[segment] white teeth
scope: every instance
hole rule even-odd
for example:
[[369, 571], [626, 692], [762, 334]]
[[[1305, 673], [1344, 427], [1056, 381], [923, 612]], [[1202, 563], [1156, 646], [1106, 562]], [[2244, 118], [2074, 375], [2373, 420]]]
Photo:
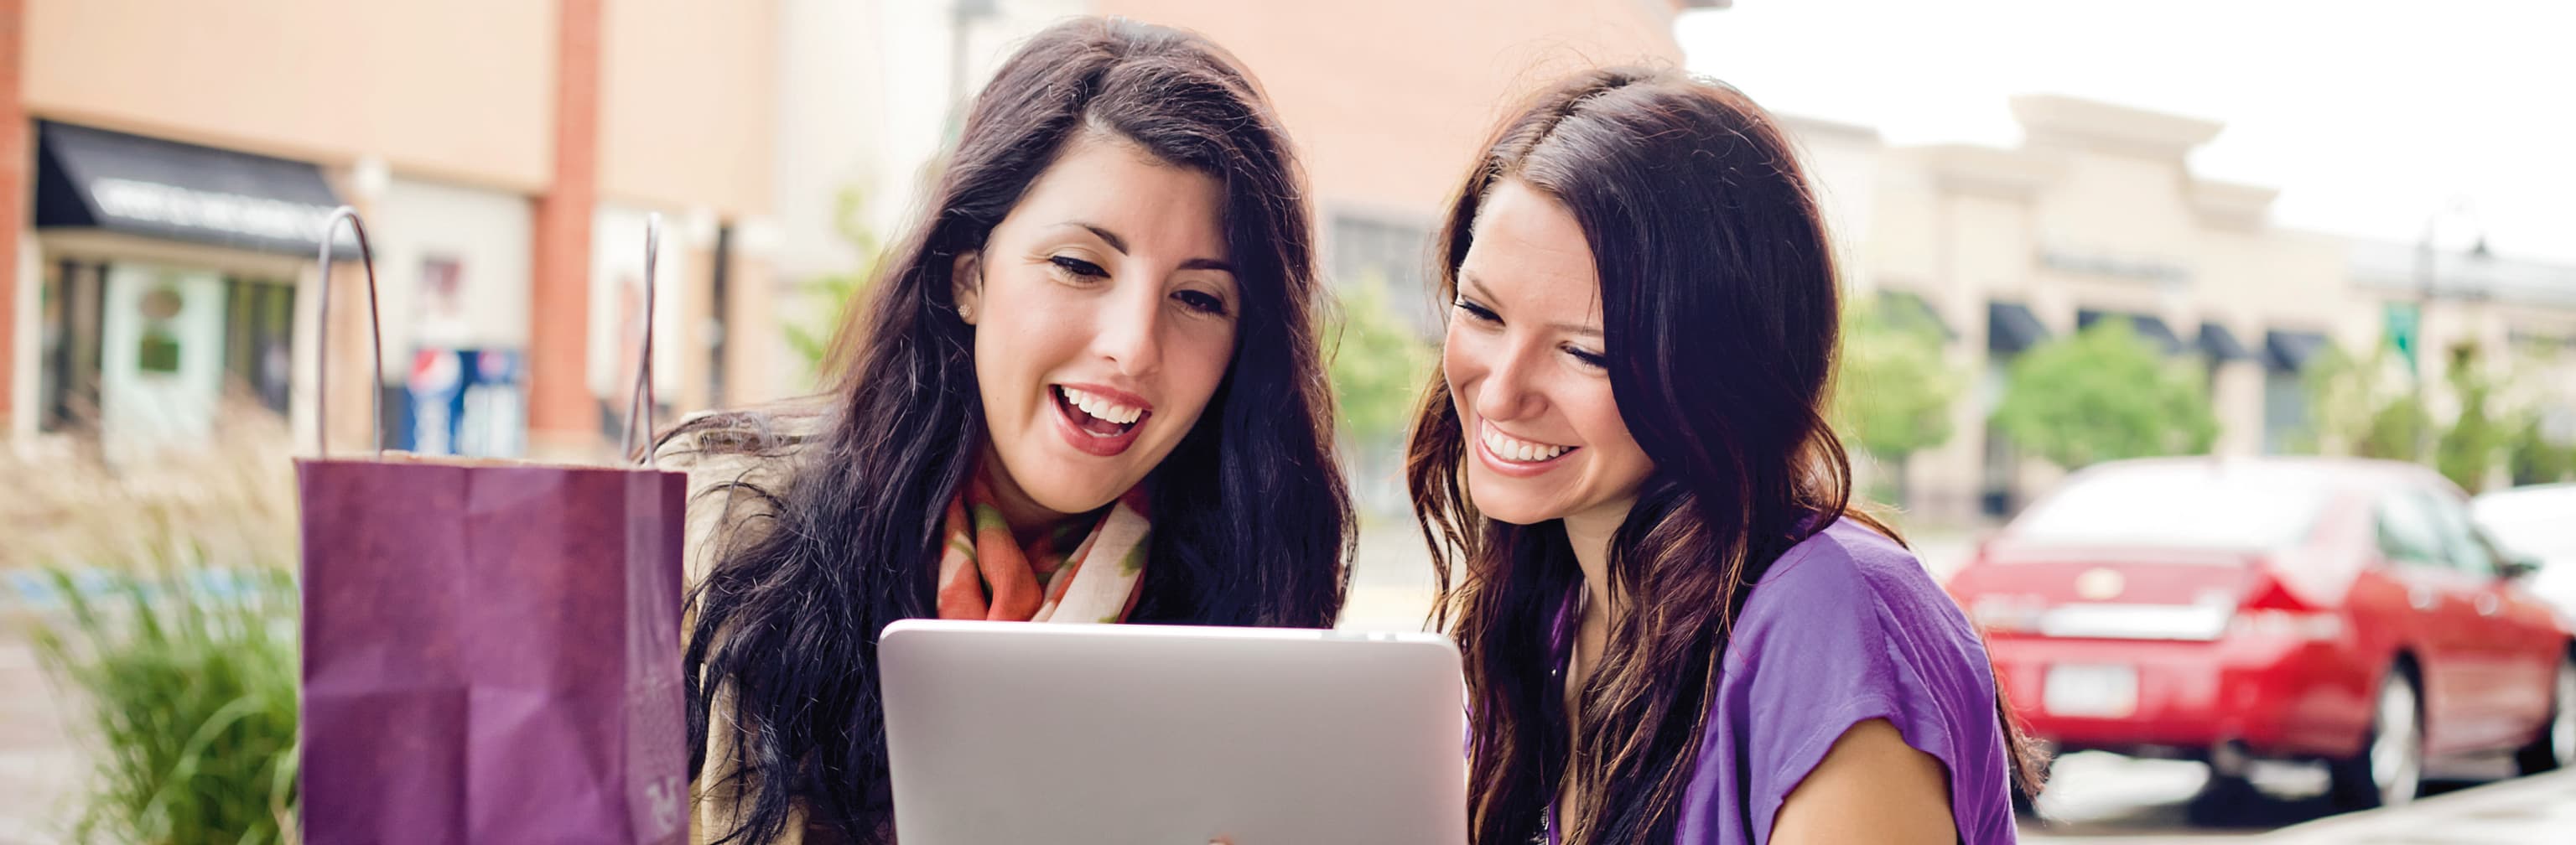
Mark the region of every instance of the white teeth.
[[1487, 425], [1484, 431], [1483, 442], [1493, 453], [1508, 460], [1527, 463], [1549, 460], [1570, 451], [1572, 447], [1544, 444], [1520, 440], [1503, 434], [1497, 429]]
[[1139, 420], [1143, 413], [1142, 409], [1126, 406], [1096, 395], [1070, 387], [1057, 386], [1067, 401], [1087, 414], [1105, 421], [1120, 424], [1132, 424]]

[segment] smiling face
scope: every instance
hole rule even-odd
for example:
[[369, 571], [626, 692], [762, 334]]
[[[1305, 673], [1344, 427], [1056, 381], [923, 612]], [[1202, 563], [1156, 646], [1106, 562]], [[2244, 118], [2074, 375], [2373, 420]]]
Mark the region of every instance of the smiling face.
[[1241, 303], [1221, 222], [1222, 189], [1209, 175], [1164, 164], [1125, 140], [1087, 131], [1075, 137], [990, 234], [982, 249], [956, 258], [954, 296], [961, 317], [975, 326], [973, 354], [987, 432], [987, 471], [1004, 512], [1074, 515], [1102, 507], [1143, 479], [1191, 430], [1223, 379], [1232, 358]]
[[1498, 184], [1478, 209], [1469, 248], [1457, 272], [1459, 286], [1443, 348], [1443, 369], [1467, 443], [1467, 489], [1476, 509], [1491, 518], [1519, 525], [1567, 518], [1615, 526], [1632, 505], [1654, 466], [1630, 434], [1619, 412], [1603, 360], [1599, 281], [1592, 253], [1578, 222], [1559, 201], [1515, 178]]

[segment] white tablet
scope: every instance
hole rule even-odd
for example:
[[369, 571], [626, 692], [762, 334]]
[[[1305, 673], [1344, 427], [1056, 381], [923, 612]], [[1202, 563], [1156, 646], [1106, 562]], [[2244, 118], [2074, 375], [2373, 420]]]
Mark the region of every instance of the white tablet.
[[1315, 844], [1462, 845], [1467, 841], [1461, 666], [1455, 645], [1435, 634], [1276, 629], [1008, 623], [907, 620], [886, 627], [878, 647], [898, 840], [905, 845], [1200, 845], [1222, 835], [1237, 845]]

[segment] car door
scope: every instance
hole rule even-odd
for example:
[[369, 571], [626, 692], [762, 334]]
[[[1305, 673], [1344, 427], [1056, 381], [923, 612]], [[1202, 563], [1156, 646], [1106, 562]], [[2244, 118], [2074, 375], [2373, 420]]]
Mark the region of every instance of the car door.
[[2527, 739], [2532, 726], [2543, 722], [2548, 714], [2554, 673], [2562, 647], [2554, 635], [2554, 621], [2501, 573], [2500, 559], [2476, 530], [2463, 501], [2448, 489], [2419, 490], [2442, 533], [2446, 553], [2455, 568], [2468, 577], [2469, 597], [2474, 617], [2463, 621], [2477, 628], [2479, 636], [2469, 645], [2474, 654], [2469, 674], [2475, 713], [2472, 734], [2480, 746], [2499, 747]]
[[2379, 546], [2390, 576], [2406, 593], [2403, 609], [2411, 618], [2399, 620], [2401, 628], [2418, 632], [2412, 642], [2420, 672], [2424, 736], [2428, 751], [2438, 754], [2478, 747], [2480, 717], [2478, 667], [2483, 629], [2478, 623], [2473, 598], [2476, 585], [2454, 566], [2446, 551], [2438, 521], [2425, 497], [2403, 488], [2382, 493], [2376, 507]]

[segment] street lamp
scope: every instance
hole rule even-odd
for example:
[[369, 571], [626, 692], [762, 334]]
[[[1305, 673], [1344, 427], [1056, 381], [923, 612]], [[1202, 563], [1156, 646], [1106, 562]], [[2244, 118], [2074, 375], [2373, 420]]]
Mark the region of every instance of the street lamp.
[[2476, 213], [2474, 205], [2465, 197], [2456, 197], [2427, 217], [2417, 246], [2416, 263], [2418, 293], [2413, 319], [2405, 324], [2392, 319], [2388, 327], [2393, 341], [2407, 360], [2410, 370], [2415, 376], [2419, 399], [2424, 381], [2421, 350], [2424, 325], [2429, 317], [2429, 307], [2436, 296], [2436, 259], [2435, 238], [2445, 218], [2469, 224], [2476, 235], [2468, 254], [2481, 258], [2489, 256], [2484, 225]]
[[[2416, 265], [2418, 292], [2412, 319], [2401, 323], [2392, 309], [2387, 327], [2392, 342], [2406, 359], [2413, 382], [2413, 400], [2419, 414], [2429, 414], [2426, 404], [2428, 376], [2422, 348], [2431, 304], [2437, 296], [2435, 237], [2444, 218], [2469, 224], [2475, 236], [2467, 255], [2482, 259], [2490, 255], [2486, 242], [2485, 228], [2472, 203], [2465, 197], [2455, 197], [2427, 217], [2417, 246]], [[2429, 455], [2433, 431], [2430, 425], [2424, 425], [2417, 433], [2416, 454]]]

